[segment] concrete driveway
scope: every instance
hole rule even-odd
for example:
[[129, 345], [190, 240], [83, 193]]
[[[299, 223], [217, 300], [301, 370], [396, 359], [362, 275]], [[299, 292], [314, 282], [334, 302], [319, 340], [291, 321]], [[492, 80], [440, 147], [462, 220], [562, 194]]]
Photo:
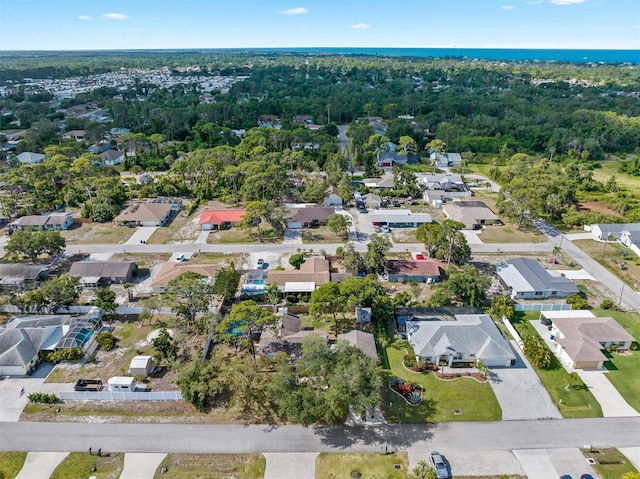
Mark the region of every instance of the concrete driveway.
[[512, 340], [511, 345], [513, 351], [517, 358], [515, 366], [502, 368], [493, 368], [490, 383], [502, 410], [502, 420], [550, 419], [561, 419], [562, 417], [537, 375], [521, 352]]
[[124, 244], [130, 245], [133, 244], [140, 244], [144, 241], [148, 241], [152, 234], [156, 231], [157, 227], [138, 227], [132, 235]]
[[586, 461], [586, 459], [580, 450], [575, 448], [549, 449], [514, 450], [513, 452], [522, 466], [528, 479], [546, 479], [557, 478], [564, 474], [568, 474], [575, 478], [579, 478], [583, 473], [590, 473], [595, 477], [599, 477]]
[[311, 479], [315, 478], [315, 464], [318, 453], [265, 453], [266, 465], [264, 479]]
[[49, 478], [56, 468], [66, 457], [70, 453], [66, 452], [29, 452], [24, 463], [23, 467], [16, 477], [16, 479], [49, 479]]
[[167, 454], [163, 453], [125, 453], [123, 470], [118, 479], [153, 479], [156, 470]]
[[625, 417], [640, 416], [640, 414], [628, 404], [609, 380], [606, 376], [607, 372], [598, 370], [576, 370], [577, 373], [590, 390], [601, 406], [604, 417]]
[[636, 469], [640, 470], [640, 446], [636, 447], [624, 447], [618, 448], [622, 454], [624, 454], [627, 459], [636, 467]]
[[[21, 414], [28, 401], [28, 394], [35, 392], [54, 392], [52, 391], [46, 391], [43, 385], [46, 378], [53, 368], [53, 366], [45, 363], [40, 366], [34, 375], [30, 377], [0, 377], [0, 422], [4, 421], [9, 422], [18, 421]], [[23, 394], [20, 393], [24, 390]]]
[[283, 244], [288, 244], [301, 245], [303, 244], [302, 237], [302, 229], [293, 229], [287, 228], [284, 233]]

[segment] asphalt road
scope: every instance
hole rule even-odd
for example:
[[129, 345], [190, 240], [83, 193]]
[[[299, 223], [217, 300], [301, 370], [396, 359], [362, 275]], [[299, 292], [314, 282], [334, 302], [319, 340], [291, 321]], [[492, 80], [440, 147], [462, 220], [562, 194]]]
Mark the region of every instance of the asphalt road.
[[236, 453], [263, 452], [328, 452], [351, 451], [356, 452], [379, 451], [384, 447], [413, 451], [424, 451], [426, 447], [457, 452], [487, 450], [546, 449], [590, 446], [599, 447], [630, 447], [640, 445], [640, 418], [600, 418], [590, 419], [477, 422], [453, 422], [449, 423], [389, 425], [366, 427], [332, 426], [305, 427], [299, 426], [237, 425], [120, 424], [38, 423], [13, 422], [0, 424], [0, 450], [23, 451], [80, 451], [100, 447], [105, 451], [131, 452]]

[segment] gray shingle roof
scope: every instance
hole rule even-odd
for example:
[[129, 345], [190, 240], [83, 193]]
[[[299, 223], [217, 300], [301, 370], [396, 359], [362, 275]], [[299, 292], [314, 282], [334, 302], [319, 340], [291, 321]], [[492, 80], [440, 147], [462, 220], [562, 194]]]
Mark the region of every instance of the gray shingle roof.
[[517, 257], [506, 260], [506, 265], [500, 265], [497, 269], [498, 274], [505, 283], [515, 291], [521, 292], [530, 291], [562, 291], [570, 294], [579, 292], [578, 288], [570, 279], [563, 277], [553, 277], [536, 261], [529, 258]]

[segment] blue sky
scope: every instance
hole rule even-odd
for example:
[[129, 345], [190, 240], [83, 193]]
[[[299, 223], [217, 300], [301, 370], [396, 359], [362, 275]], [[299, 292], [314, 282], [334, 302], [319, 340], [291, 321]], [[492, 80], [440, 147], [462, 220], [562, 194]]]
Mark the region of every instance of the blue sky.
[[399, 47], [640, 49], [640, 0], [295, 0], [0, 0], [0, 50], [51, 50], [287, 47]]

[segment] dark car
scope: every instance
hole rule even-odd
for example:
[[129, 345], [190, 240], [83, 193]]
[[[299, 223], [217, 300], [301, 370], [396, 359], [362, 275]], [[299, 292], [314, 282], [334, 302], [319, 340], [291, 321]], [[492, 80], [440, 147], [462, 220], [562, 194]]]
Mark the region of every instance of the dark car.
[[587, 473], [580, 475], [580, 479], [594, 479], [594, 476], [588, 473]]
[[543, 316], [542, 316], [540, 320], [541, 324], [548, 326], [552, 325], [552, 321], [550, 319]]
[[566, 474], [561, 476], [560, 475], [560, 479], [573, 479], [571, 475]]

